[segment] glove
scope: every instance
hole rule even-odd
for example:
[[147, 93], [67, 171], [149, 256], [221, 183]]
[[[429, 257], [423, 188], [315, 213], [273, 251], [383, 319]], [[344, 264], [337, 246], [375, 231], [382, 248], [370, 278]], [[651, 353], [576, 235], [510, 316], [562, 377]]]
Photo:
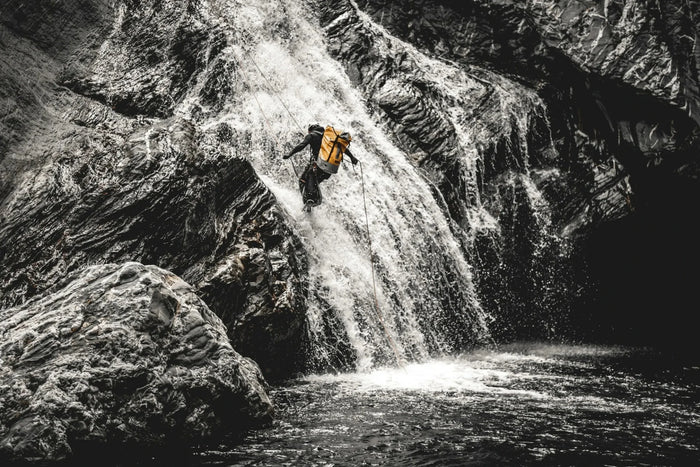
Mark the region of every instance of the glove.
[[351, 161], [353, 165], [355, 165], [360, 161], [357, 158], [353, 157], [351, 157]]
[[283, 159], [288, 159], [292, 156], [291, 152], [290, 154], [285, 155], [284, 154]]

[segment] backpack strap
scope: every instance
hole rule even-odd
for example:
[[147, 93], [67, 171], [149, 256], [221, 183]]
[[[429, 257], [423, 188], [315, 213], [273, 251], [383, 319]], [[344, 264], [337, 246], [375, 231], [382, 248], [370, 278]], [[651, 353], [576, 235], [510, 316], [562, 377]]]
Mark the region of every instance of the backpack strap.
[[329, 154], [332, 156], [338, 140], [339, 136], [339, 135], [333, 127], [333, 131], [335, 134], [335, 138]]

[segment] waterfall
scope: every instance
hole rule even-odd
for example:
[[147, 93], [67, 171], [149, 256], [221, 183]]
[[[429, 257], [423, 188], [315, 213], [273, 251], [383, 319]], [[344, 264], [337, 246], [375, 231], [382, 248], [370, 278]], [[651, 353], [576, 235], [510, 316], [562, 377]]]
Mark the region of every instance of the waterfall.
[[[495, 314], [489, 327], [493, 336], [505, 340], [521, 337], [516, 330], [525, 329], [525, 338], [553, 337], [561, 328], [555, 324], [565, 315], [570, 290], [567, 280], [575, 276], [566, 266], [570, 253], [569, 242], [552, 221], [551, 188], [565, 182], [567, 174], [559, 170], [555, 162], [560, 158], [554, 143], [547, 105], [535, 89], [487, 69], [441, 56], [417, 45], [421, 39], [412, 40], [399, 28], [387, 29], [378, 23], [380, 17], [363, 12], [350, 0], [352, 8], [334, 21], [329, 14], [323, 19], [330, 22], [325, 29], [335, 57], [354, 73], [368, 102], [385, 113], [399, 139], [415, 152], [414, 163], [423, 169], [439, 191], [454, 220], [453, 230], [461, 240], [475, 273], [474, 280], [482, 305]], [[356, 64], [357, 57], [373, 57], [365, 66]]]
[[[488, 339], [487, 318], [473, 290], [472, 273], [444, 212], [431, 194], [431, 187], [398, 147], [392, 144], [369, 112], [360, 93], [355, 90], [339, 64], [327, 54], [321, 33], [302, 0], [242, 2], [227, 0], [211, 0], [207, 7], [211, 21], [225, 31], [227, 46], [206, 74], [220, 73], [219, 81], [232, 83], [231, 92], [220, 91], [221, 108], [213, 108], [197, 101], [197, 87], [178, 111], [191, 117], [193, 107], [200, 107], [205, 129], [213, 129], [224, 123], [234, 131], [237, 153], [245, 155], [286, 213], [294, 230], [303, 242], [309, 257], [308, 326], [312, 348], [310, 363], [321, 370], [348, 359], [359, 370], [393, 362], [396, 358], [419, 361]], [[353, 134], [351, 149], [363, 166], [353, 169], [348, 159], [337, 174], [321, 185], [324, 203], [310, 213], [304, 213], [292, 164], [281, 157], [304, 137], [308, 123], [330, 124]], [[307, 149], [291, 159], [301, 171], [309, 156]], [[376, 298], [372, 281], [373, 265], [376, 273]], [[363, 184], [366, 195], [366, 212], [363, 203]], [[200, 86], [212, 76], [200, 79]]]

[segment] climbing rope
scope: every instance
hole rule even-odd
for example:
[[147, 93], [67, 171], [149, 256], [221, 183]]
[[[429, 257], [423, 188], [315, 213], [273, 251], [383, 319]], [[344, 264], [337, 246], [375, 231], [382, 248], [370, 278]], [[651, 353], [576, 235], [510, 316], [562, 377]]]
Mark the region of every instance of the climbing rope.
[[260, 111], [267, 125], [269, 130], [272, 131], [272, 126], [263, 109], [255, 93], [251, 87], [251, 93], [254, 99], [257, 104]]
[[380, 323], [387, 338], [394, 352], [398, 366], [404, 367], [396, 345], [388, 330], [381, 313], [379, 306], [377, 295], [373, 251], [370, 233], [369, 226], [366, 202], [364, 178], [363, 171], [362, 162], [360, 162], [361, 181], [363, 201], [369, 250], [372, 278], [375, 311]]
[[279, 91], [274, 87], [265, 74], [260, 68], [255, 61], [252, 56], [245, 47], [242, 47], [243, 51], [254, 65], [267, 84], [270, 89], [280, 102], [283, 107], [300, 130], [303, 134], [304, 130], [303, 128], [299, 123], [281, 97]]
[[[375, 311], [385, 335], [392, 348], [399, 366], [404, 367], [395, 342], [391, 336], [386, 325], [380, 310], [377, 296], [376, 283], [376, 277], [373, 256], [373, 252], [369, 227], [366, 200], [363, 169], [360, 161], [362, 193], [369, 249]], [[266, 82], [269, 88], [275, 95], [289, 115], [302, 132], [304, 131], [302, 127], [284, 102], [279, 93], [268, 79], [264, 72], [260, 68], [246, 48], [242, 47], [243, 51], [250, 60]], [[260, 103], [254, 93], [252, 93], [255, 100], [271, 132], [272, 126], [264, 112]], [[296, 168], [292, 162], [295, 175], [299, 178]]]
[[[272, 133], [273, 129], [271, 124], [262, 107], [262, 106], [255, 93], [250, 86], [250, 80], [246, 80], [244, 77], [244, 80], [248, 86], [251, 90], [251, 93], [267, 125], [270, 132]], [[296, 168], [296, 167], [291, 159], [289, 161], [297, 178], [301, 178], [300, 177]], [[262, 72], [258, 67], [258, 71]]]

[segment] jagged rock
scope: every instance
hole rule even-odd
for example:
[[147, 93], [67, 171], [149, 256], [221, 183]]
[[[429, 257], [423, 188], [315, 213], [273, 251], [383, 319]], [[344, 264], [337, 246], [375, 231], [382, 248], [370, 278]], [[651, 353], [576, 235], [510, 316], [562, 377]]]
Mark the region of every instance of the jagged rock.
[[[158, 2], [93, 2], [68, 2], [52, 9], [13, 1], [3, 5], [0, 32], [9, 52], [2, 54], [0, 97], [0, 145], [2, 156], [0, 160], [0, 261], [4, 273], [0, 279], [0, 307], [15, 306], [53, 286], [59, 278], [88, 264], [133, 261], [158, 265], [176, 273], [197, 288], [199, 294], [225, 322], [236, 348], [259, 362], [268, 376], [285, 377], [300, 367], [303, 350], [306, 258], [276, 201], [232, 142], [250, 136], [234, 133], [225, 123], [206, 132], [188, 119], [173, 115], [175, 106], [182, 104], [206, 65], [216, 62], [215, 71], [206, 77], [220, 85], [230, 79], [226, 67], [221, 68], [216, 56], [226, 44], [218, 28], [209, 22], [199, 6]], [[65, 16], [70, 17], [60, 32], [54, 23]], [[60, 34], [59, 42], [49, 39]]]
[[[658, 257], [699, 256], [695, 242], [688, 240], [696, 229], [687, 220], [687, 212], [696, 211], [699, 188], [697, 154], [700, 149], [698, 57], [693, 45], [698, 39], [698, 2], [629, 0], [590, 2], [578, 0], [523, 1], [437, 0], [316, 2], [331, 54], [339, 60], [397, 142], [428, 175], [465, 240], [465, 250], [474, 265], [475, 278], [483, 305], [498, 318], [491, 328], [497, 338], [530, 338], [563, 334], [575, 328], [603, 328], [642, 282], [653, 296], [677, 295], [686, 281], [679, 265], [672, 280], [651, 281], [631, 257], [650, 258], [651, 264], [668, 271], [668, 261]], [[609, 329], [616, 334], [622, 321], [636, 327], [643, 320], [625, 313]], [[646, 295], [632, 306], [647, 309], [651, 296]], [[669, 252], [649, 255], [649, 248], [661, 245]], [[655, 225], [655, 217], [670, 221], [667, 230]], [[615, 263], [616, 274], [610, 275], [603, 264]], [[637, 255], [619, 245], [632, 241]]]
[[[642, 205], [663, 193], [654, 186], [646, 184], [648, 173], [664, 161], [664, 171], [675, 172], [682, 184], [698, 173], [691, 154], [697, 153], [700, 98], [698, 91], [698, 62], [691, 48], [699, 29], [691, 20], [699, 11], [697, 2], [628, 0], [591, 3], [577, 0], [528, 1], [524, 2], [475, 0], [464, 2], [444, 0], [420, 0], [405, 2], [400, 9], [395, 3], [369, 0], [357, 2], [394, 35], [404, 39], [430, 54], [442, 56], [472, 72], [474, 65], [498, 69], [536, 89], [545, 104], [546, 125], [534, 124], [533, 129], [547, 128], [562, 159], [556, 164], [571, 173], [568, 194], [556, 206], [563, 223], [569, 223], [590, 206], [595, 212], [587, 222], [612, 221], [627, 215], [629, 202]], [[595, 176], [593, 165], [604, 165], [616, 173], [614, 184]], [[498, 161], [507, 161], [509, 151], [498, 149], [502, 139], [496, 137], [487, 153], [494, 153]], [[615, 204], [596, 202], [603, 191], [605, 199], [618, 198]], [[530, 159], [540, 166], [542, 158], [530, 153]], [[635, 185], [633, 194], [626, 183]], [[626, 192], [624, 196], [615, 196], [615, 192]]]
[[[406, 2], [398, 9], [394, 2], [365, 1], [357, 2], [393, 34], [432, 54], [439, 55], [467, 67], [475, 65], [489, 67], [506, 73], [536, 89], [546, 104], [550, 129], [555, 145], [573, 176], [568, 190], [574, 195], [564, 197], [559, 207], [566, 223], [582, 213], [565, 208], [578, 204], [577, 198], [583, 198], [596, 212], [589, 221], [613, 221], [626, 215], [628, 200], [623, 195], [614, 206], [596, 204], [596, 197], [603, 192], [625, 191], [637, 208], [665, 195], [655, 184], [647, 184], [647, 180], [673, 173], [683, 185], [697, 177], [697, 163], [692, 155], [698, 152], [700, 107], [698, 57], [693, 45], [699, 34], [697, 18], [700, 6], [697, 1], [610, 0], [605, 2], [588, 2], [579, 0], [513, 1], [481, 1], [418, 0]], [[588, 165], [604, 165], [617, 172], [617, 183], [601, 182], [588, 167], [589, 178], [582, 184], [576, 183], [585, 167], [577, 159], [589, 159]], [[634, 193], [619, 182], [627, 177], [634, 186]]]
[[[49, 55], [47, 63], [58, 61], [63, 65], [58, 72], [58, 82], [76, 92], [107, 104], [119, 113], [130, 115], [170, 116], [175, 106], [192, 85], [191, 81], [210, 59], [216, 56], [223, 43], [219, 30], [208, 24], [201, 11], [189, 2], [111, 2], [100, 0], [82, 2], [73, 0], [49, 7], [33, 3], [10, 0], [2, 6], [3, 24], [17, 35], [10, 40], [17, 40], [16, 36], [28, 39], [32, 46]], [[52, 71], [50, 66], [43, 72]]]
[[[304, 23], [317, 13], [328, 49], [363, 95], [371, 119], [357, 128], [378, 122], [421, 172], [447, 217], [473, 270], [461, 284], [445, 267], [448, 253], [435, 251], [434, 259], [419, 265], [432, 294], [425, 318], [433, 329], [449, 328], [456, 316], [464, 320], [458, 345], [466, 345], [486, 326], [452, 310], [469, 310], [478, 301], [498, 318], [491, 326], [495, 336], [507, 339], [559, 336], [587, 299], [604, 314], [621, 306], [600, 306], [588, 272], [604, 279], [601, 288], [611, 290], [626, 279], [629, 292], [639, 279], [648, 291], [653, 285], [630, 258], [655, 250], [658, 256], [697, 258], [696, 228], [684, 219], [697, 209], [698, 189], [697, 61], [697, 0], [683, 2], [551, 0], [315, 1]], [[261, 82], [247, 54], [296, 44], [299, 25], [286, 19], [296, 9], [285, 7], [256, 24], [256, 6], [190, 2], [71, 0], [52, 5], [11, 0], [0, 6], [0, 260], [0, 306], [17, 306], [54, 286], [59, 277], [93, 263], [137, 261], [163, 266], [187, 280], [224, 321], [236, 348], [259, 361], [266, 375], [283, 377], [296, 370], [304, 359], [308, 275], [306, 251], [276, 201], [246, 159], [252, 151], [275, 156], [280, 140], [252, 134], [247, 125], [258, 92], [271, 95], [265, 78]], [[396, 226], [387, 225], [385, 234], [395, 239], [390, 249], [402, 247]], [[336, 361], [352, 361], [347, 347], [335, 346]], [[660, 262], [665, 277], [674, 278], [667, 270], [681, 270], [677, 263]], [[325, 82], [318, 85], [325, 94], [344, 93]], [[619, 244], [642, 237], [625, 255]], [[658, 245], [675, 245], [666, 255]], [[296, 62], [310, 59], [297, 50]], [[341, 332], [342, 322], [326, 327]], [[284, 72], [272, 82], [283, 83]]]
[[0, 454], [6, 460], [58, 461], [82, 455], [81, 449], [93, 450], [98, 446], [109, 448], [153, 448], [207, 442], [219, 435], [270, 420], [272, 408], [260, 370], [254, 362], [237, 354], [229, 343], [223, 323], [182, 279], [163, 269], [136, 263], [124, 263], [89, 267], [67, 278], [50, 292], [18, 307], [3, 310], [0, 315]]
[[654, 96], [684, 110], [690, 117], [700, 121], [697, 110], [699, 105], [697, 53], [693, 46], [699, 31], [697, 17], [700, 7], [698, 1], [609, 0], [604, 2], [590, 2], [582, 0], [529, 0], [517, 2], [510, 0], [410, 0], [402, 3], [373, 0], [359, 0], [358, 4], [392, 32], [418, 46], [463, 63], [489, 63], [523, 78], [554, 78], [565, 69], [556, 56], [564, 57], [581, 71], [619, 82]]
[[[305, 268], [303, 253], [271, 196], [245, 160], [218, 152], [214, 142], [199, 134], [185, 121], [172, 120], [155, 123], [126, 136], [107, 134], [97, 142], [90, 141], [77, 158], [60, 157], [26, 178], [24, 184], [7, 201], [2, 215], [0, 257], [9, 272], [1, 278], [2, 302], [5, 306], [17, 304], [50, 287], [60, 277], [89, 263], [136, 260], [169, 268], [197, 287], [204, 299], [227, 323], [232, 338], [245, 354], [260, 360], [267, 372], [282, 374], [294, 368], [278, 361], [281, 354], [298, 360], [304, 320], [303, 309], [304, 294], [299, 291]], [[250, 336], [251, 331], [270, 345], [245, 345]], [[82, 140], [70, 138], [64, 144], [77, 145]], [[246, 322], [246, 317], [255, 318], [262, 327]], [[246, 328], [246, 334], [239, 333], [239, 328]], [[109, 144], [117, 151], [108, 151]]]

